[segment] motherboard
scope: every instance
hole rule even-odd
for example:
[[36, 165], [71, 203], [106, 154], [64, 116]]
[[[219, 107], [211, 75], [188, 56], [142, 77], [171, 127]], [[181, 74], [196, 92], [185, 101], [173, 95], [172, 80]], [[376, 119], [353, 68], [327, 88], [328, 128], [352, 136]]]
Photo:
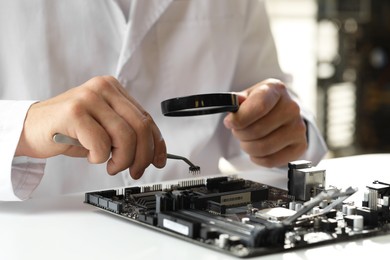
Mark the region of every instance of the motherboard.
[[312, 166], [310, 161], [296, 161], [289, 163], [288, 178], [288, 191], [235, 176], [223, 176], [204, 179], [200, 178], [182, 181], [164, 186], [160, 184], [90, 192], [84, 194], [86, 203], [135, 223], [198, 245], [242, 258], [270, 254], [308, 247], [351, 240], [366, 237], [390, 234], [390, 212], [389, 208], [390, 184], [374, 181], [369, 184], [360, 203], [356, 203], [346, 200], [358, 190], [351, 187], [344, 189], [326, 186], [326, 170]]

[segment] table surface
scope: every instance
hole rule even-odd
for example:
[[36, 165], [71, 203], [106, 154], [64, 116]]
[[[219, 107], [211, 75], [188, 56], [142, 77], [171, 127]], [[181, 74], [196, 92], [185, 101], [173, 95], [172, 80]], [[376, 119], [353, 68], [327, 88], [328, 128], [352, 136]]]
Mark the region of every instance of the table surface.
[[[221, 253], [139, 226], [83, 203], [84, 194], [73, 194], [54, 198], [34, 199], [23, 202], [0, 202], [0, 259], [143, 259], [238, 259]], [[390, 183], [390, 173], [386, 163], [390, 161], [390, 154], [372, 154], [323, 160], [318, 166], [326, 169], [327, 183], [340, 187], [352, 186], [362, 188], [376, 179]], [[328, 259], [345, 259], [352, 256], [366, 257], [370, 258], [383, 256], [388, 250], [390, 243], [390, 235], [382, 236], [288, 252], [264, 256], [260, 259], [312, 259], [324, 256]], [[279, 170], [260, 170], [252, 165], [240, 164], [240, 159], [232, 162], [225, 168], [227, 173], [240, 172], [243, 177], [281, 188], [286, 188], [287, 172]]]

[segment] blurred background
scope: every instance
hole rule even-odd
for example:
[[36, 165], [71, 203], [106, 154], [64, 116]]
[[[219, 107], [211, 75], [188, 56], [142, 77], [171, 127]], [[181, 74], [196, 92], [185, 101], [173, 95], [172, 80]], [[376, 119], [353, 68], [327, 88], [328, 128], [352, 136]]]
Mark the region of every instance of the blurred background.
[[390, 152], [390, 17], [390, 0], [266, 0], [267, 7], [271, 21], [271, 26], [279, 53], [279, 58], [282, 69], [293, 76], [292, 88], [296, 91], [307, 107], [313, 111], [330, 150], [329, 157], [336, 157], [367, 153], [379, 153]]

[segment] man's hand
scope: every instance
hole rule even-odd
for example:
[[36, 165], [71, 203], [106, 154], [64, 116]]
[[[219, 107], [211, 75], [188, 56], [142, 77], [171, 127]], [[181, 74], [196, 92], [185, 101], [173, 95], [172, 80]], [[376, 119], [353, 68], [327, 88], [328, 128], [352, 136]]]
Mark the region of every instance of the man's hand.
[[[87, 157], [90, 163], [103, 163], [107, 161], [107, 172], [112, 175], [129, 168], [131, 176], [135, 179], [141, 178], [145, 169], [151, 164], [159, 168], [165, 167], [166, 161], [166, 148], [164, 140], [158, 128], [151, 117], [132, 97], [128, 95], [120, 84], [115, 78], [107, 76], [93, 78], [85, 83], [51, 99], [33, 104], [28, 111], [19, 143], [16, 151], [15, 156], [28, 156], [36, 158], [46, 158], [61, 154], [76, 157]], [[55, 133], [60, 133], [78, 139], [83, 147], [55, 143], [52, 138]]]
[[308, 144], [306, 136], [306, 126], [300, 114], [300, 109], [297, 103], [291, 99], [284, 84], [278, 80], [268, 79], [257, 84], [242, 92], [238, 93], [241, 104], [239, 110], [235, 113], [229, 113], [224, 120], [225, 125], [240, 142], [241, 148], [250, 155], [251, 160], [256, 163], [268, 167], [276, 167], [285, 165], [290, 161], [295, 160], [304, 153], [307, 148]]

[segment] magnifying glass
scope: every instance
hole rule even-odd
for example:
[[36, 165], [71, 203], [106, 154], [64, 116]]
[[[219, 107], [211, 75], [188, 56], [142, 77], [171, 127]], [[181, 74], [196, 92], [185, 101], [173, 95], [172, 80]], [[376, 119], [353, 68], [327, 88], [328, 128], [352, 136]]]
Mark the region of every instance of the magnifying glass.
[[225, 112], [235, 112], [239, 109], [239, 105], [238, 96], [232, 93], [211, 93], [207, 94], [202, 94], [180, 97], [173, 98], [161, 102], [161, 108], [163, 115], [168, 116], [193, 116], [211, 114]]

